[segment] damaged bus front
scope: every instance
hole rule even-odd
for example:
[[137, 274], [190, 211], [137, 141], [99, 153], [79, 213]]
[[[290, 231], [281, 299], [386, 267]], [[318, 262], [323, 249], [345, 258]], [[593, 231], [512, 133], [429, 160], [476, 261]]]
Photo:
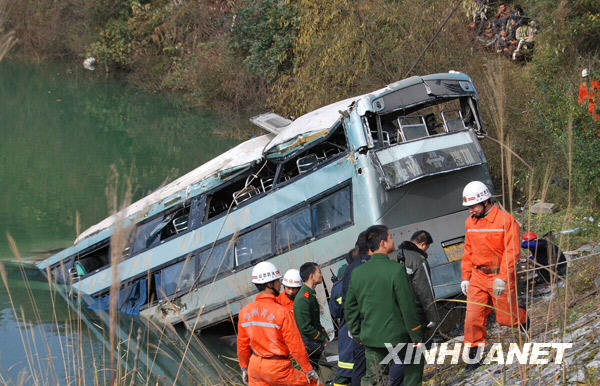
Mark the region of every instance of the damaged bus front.
[[434, 242], [428, 251], [433, 283], [438, 298], [459, 294], [460, 269], [464, 240], [464, 223], [468, 213], [462, 205], [462, 189], [471, 180], [480, 180], [491, 185], [486, 160], [478, 141], [486, 132], [482, 125], [478, 104], [478, 96], [469, 77], [459, 72], [408, 78], [362, 98], [347, 119], [351, 124], [354, 138], [365, 138], [366, 142], [356, 147], [361, 154], [361, 147], [369, 149], [360, 161], [373, 170], [367, 178], [372, 178], [368, 185], [372, 187], [365, 201], [378, 212], [373, 214], [375, 221], [387, 225], [397, 243], [409, 239], [414, 231], [422, 229], [431, 232]]
[[[76, 290], [93, 308], [107, 310], [110, 297], [111, 259], [119, 255], [118, 272], [121, 288], [117, 302], [118, 311], [149, 317], [163, 323], [183, 323], [193, 330], [231, 319], [257, 293], [250, 281], [252, 267], [259, 261], [270, 260], [282, 271], [313, 261], [321, 265], [327, 287], [331, 288], [331, 277], [354, 244], [359, 233], [374, 224], [386, 224], [391, 230], [398, 244], [419, 229], [429, 230], [435, 241], [429, 250], [433, 284], [438, 298], [458, 294], [466, 212], [461, 205], [462, 187], [471, 180], [490, 182], [485, 159], [476, 137], [485, 134], [479, 115], [477, 94], [468, 76], [459, 72], [408, 78], [371, 93], [341, 101], [308, 113], [293, 121], [270, 113], [252, 119], [271, 133], [244, 142], [82, 233], [72, 246], [38, 264], [54, 281]], [[109, 241], [118, 229], [129, 229], [125, 242], [116, 249]], [[324, 325], [332, 326], [325, 309]], [[321, 287], [317, 296], [326, 296]]]

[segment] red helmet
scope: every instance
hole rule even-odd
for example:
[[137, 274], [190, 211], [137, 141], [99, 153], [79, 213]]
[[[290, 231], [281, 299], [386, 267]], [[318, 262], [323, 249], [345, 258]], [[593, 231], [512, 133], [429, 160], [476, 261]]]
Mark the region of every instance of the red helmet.
[[531, 232], [528, 232], [523, 235], [523, 241], [530, 241], [536, 239], [537, 239], [537, 235], [535, 233]]

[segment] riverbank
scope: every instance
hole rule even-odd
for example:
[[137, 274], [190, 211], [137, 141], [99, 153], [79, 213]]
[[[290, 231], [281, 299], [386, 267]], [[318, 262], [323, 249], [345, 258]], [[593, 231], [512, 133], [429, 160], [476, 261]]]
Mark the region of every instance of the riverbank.
[[[455, 1], [383, 2], [337, 0], [323, 4], [277, 0], [226, 2], [218, 0], [194, 1], [114, 1], [54, 3], [35, 0], [28, 2], [16, 2], [6, 10], [6, 30], [14, 30], [19, 40], [11, 53], [37, 62], [59, 57], [80, 64], [85, 57], [95, 56], [97, 63], [96, 72], [120, 72], [130, 81], [151, 92], [175, 91], [183, 95], [188, 106], [243, 112], [248, 115], [273, 110], [284, 116], [296, 116], [345, 97], [357, 95], [411, 75], [459, 70], [470, 75], [481, 96], [483, 119], [492, 138], [500, 142], [483, 141], [495, 186], [507, 181], [512, 189], [504, 193], [505, 200], [514, 199], [517, 206], [526, 205], [526, 197], [544, 194], [548, 200], [566, 199], [569, 190], [576, 201], [600, 207], [600, 193], [595, 189], [600, 183], [600, 143], [588, 129], [595, 124], [576, 100], [582, 67], [589, 67], [595, 77], [600, 61], [596, 53], [600, 47], [600, 3], [583, 0], [550, 3], [540, 0], [520, 1], [528, 16], [538, 21], [539, 30], [535, 37], [535, 52], [531, 60], [517, 64], [496, 54], [480, 44], [469, 25], [467, 12], [461, 8], [453, 13]], [[508, 159], [507, 147], [523, 160]], [[491, 20], [496, 8], [489, 6], [487, 18]]]
[[[427, 381], [433, 385], [458, 385], [481, 386], [492, 384], [562, 385], [567, 384], [597, 385], [600, 378], [600, 315], [596, 312], [600, 304], [600, 239], [596, 239], [567, 254], [571, 259], [566, 279], [541, 291], [537, 289], [528, 298], [527, 310], [532, 323], [528, 335], [522, 334], [518, 341], [519, 349], [523, 350], [526, 343], [569, 343], [564, 352], [564, 356], [560, 361], [556, 360], [557, 350], [551, 349], [549, 345], [541, 350], [550, 354], [540, 356], [541, 364], [520, 364], [515, 361], [511, 364], [499, 363], [498, 357], [504, 358], [509, 350], [509, 345], [519, 334], [513, 334], [510, 328], [496, 325], [495, 321], [488, 324], [488, 344], [482, 358], [487, 358], [493, 343], [499, 343], [503, 346], [492, 357], [496, 359], [472, 372], [464, 372], [464, 366], [452, 365], [430, 365], [426, 367]], [[448, 342], [450, 349], [456, 343], [461, 344], [462, 336]]]

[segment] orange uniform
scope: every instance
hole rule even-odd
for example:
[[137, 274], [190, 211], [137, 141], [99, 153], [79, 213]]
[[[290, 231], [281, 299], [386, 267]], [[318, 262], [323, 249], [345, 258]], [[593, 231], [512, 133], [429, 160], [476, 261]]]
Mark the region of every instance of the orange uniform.
[[579, 90], [578, 104], [587, 103], [588, 105], [588, 111], [593, 117], [594, 121], [598, 121], [598, 115], [596, 112], [596, 105], [600, 100], [600, 84], [597, 80], [592, 80], [588, 88], [586, 82], [581, 83]]
[[289, 298], [285, 293], [284, 291], [281, 291], [276, 301], [285, 308], [289, 310], [289, 311], [293, 313], [293, 309], [294, 301]]
[[[467, 296], [468, 301], [466, 315], [464, 333], [464, 341], [473, 345], [485, 344], [486, 340], [486, 321], [491, 309], [471, 302], [487, 304], [492, 304], [496, 310], [497, 323], [501, 325], [512, 326], [520, 323], [525, 324], [527, 320], [526, 310], [518, 308], [516, 293], [516, 284], [515, 265], [519, 258], [520, 250], [520, 229], [514, 218], [508, 213], [493, 205], [487, 215], [483, 218], [469, 217], [466, 222], [465, 244], [462, 265], [462, 280], [469, 280]], [[506, 291], [498, 297], [492, 295], [492, 287], [495, 277], [503, 280], [506, 284]]]
[[[256, 301], [243, 307], [239, 313], [237, 347], [237, 351], [240, 367], [248, 369], [248, 385], [309, 385], [305, 373], [312, 370], [304, 345], [291, 313], [277, 302], [277, 298], [273, 295], [260, 293], [256, 297]], [[290, 354], [301, 367], [302, 371], [295, 369], [290, 360]]]

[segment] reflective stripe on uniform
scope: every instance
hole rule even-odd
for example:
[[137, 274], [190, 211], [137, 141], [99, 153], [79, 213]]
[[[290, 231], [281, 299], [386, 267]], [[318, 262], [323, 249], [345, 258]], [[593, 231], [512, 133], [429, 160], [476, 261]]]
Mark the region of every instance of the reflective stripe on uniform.
[[255, 321], [251, 321], [249, 322], [245, 322], [241, 324], [242, 327], [255, 326], [267, 327], [279, 329], [282, 328], [278, 325], [273, 323], [259, 322]]
[[338, 297], [336, 300], [337, 303], [341, 305], [342, 303], [342, 297]]
[[467, 232], [505, 232], [505, 230], [503, 229], [468, 229]]
[[338, 361], [338, 367], [344, 369], [353, 369], [354, 363], [353, 363]]

